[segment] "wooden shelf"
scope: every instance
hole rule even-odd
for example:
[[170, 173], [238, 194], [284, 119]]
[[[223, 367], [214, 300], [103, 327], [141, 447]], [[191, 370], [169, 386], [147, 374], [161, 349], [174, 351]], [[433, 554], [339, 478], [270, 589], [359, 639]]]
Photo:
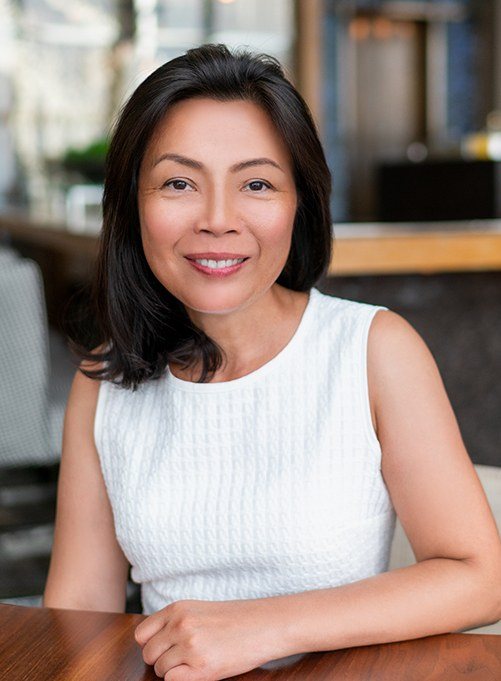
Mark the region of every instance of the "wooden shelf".
[[389, 274], [431, 274], [435, 273], [501, 270], [501, 220], [480, 220], [468, 222], [414, 223], [382, 223], [346, 224], [334, 226], [334, 251], [329, 270], [329, 276]]
[[97, 256], [97, 236], [92, 234], [79, 233], [69, 230], [66, 224], [62, 222], [53, 222], [35, 219], [25, 212], [18, 212], [0, 213], [0, 235], [4, 234], [14, 242], [20, 242], [35, 247], [49, 249], [68, 256], [75, 256], [79, 255], [92, 259]]

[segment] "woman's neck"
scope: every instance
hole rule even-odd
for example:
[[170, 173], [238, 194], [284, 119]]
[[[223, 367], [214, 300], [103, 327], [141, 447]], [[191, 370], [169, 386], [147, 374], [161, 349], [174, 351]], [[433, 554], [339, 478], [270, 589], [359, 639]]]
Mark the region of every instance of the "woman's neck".
[[[205, 314], [203, 330], [211, 338], [224, 350], [227, 360], [211, 379], [211, 383], [235, 380], [258, 369], [278, 354], [290, 341], [297, 329], [307, 305], [309, 297], [308, 292], [297, 292], [279, 286], [272, 300], [266, 301], [266, 305], [256, 305], [243, 312], [239, 320], [235, 318], [231, 319], [231, 325], [213, 315], [208, 324]], [[201, 362], [197, 366], [182, 370], [179, 365], [170, 364], [169, 367], [174, 376], [183, 380], [195, 382], [201, 374]], [[194, 323], [198, 325], [194, 314]], [[238, 329], [234, 326], [238, 323]]]

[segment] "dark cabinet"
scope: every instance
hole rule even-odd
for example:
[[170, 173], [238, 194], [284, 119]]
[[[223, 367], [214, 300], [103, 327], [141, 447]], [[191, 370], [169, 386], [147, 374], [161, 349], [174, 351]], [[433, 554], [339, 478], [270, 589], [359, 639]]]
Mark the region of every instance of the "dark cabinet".
[[501, 162], [491, 161], [468, 161], [458, 160], [438, 160], [415, 163], [406, 162], [381, 164], [377, 171], [378, 219], [384, 221], [423, 221], [488, 219], [501, 218]]

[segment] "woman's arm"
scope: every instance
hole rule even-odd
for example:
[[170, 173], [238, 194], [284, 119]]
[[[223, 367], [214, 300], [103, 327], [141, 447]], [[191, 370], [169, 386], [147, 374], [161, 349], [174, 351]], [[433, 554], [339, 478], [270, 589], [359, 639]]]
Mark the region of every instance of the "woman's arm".
[[99, 386], [99, 382], [92, 380], [77, 372], [71, 389], [65, 417], [62, 455], [59, 476], [54, 542], [49, 572], [42, 604], [47, 607], [117, 612], [125, 612], [128, 563], [116, 540], [113, 518], [94, 442], [93, 427]]
[[287, 638], [286, 654], [303, 651], [325, 650], [411, 639], [441, 633], [459, 631], [494, 622], [501, 618], [501, 541], [483, 489], [465, 449], [457, 423], [433, 357], [416, 331], [401, 316], [389, 311], [376, 313], [370, 330], [368, 356], [369, 390], [382, 453], [382, 473], [396, 511], [416, 556], [417, 564], [381, 574], [343, 586], [270, 598], [268, 614], [280, 625]]

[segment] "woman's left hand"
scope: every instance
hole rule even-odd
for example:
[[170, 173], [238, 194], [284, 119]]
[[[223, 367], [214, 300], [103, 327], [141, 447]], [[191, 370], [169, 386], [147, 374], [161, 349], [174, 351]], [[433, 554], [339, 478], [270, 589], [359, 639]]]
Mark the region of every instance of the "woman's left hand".
[[135, 630], [135, 639], [141, 647], [145, 663], [154, 666], [155, 673], [166, 681], [216, 681], [237, 675], [253, 669], [270, 660], [285, 656], [294, 652], [286, 648], [284, 617], [275, 598], [220, 601], [179, 600], [146, 618]]

